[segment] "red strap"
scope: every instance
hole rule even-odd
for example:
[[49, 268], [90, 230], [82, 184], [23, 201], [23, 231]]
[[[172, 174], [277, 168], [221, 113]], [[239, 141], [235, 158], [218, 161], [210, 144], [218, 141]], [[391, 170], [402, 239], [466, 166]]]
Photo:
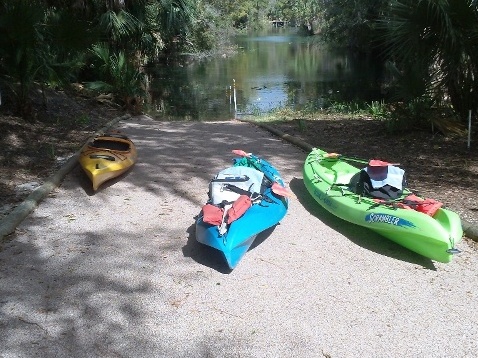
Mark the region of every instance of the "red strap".
[[[392, 204], [399, 208], [418, 211], [427, 215], [433, 217], [438, 210], [444, 205], [440, 202], [433, 199], [429, 198], [424, 199], [419, 197], [414, 194], [411, 194], [406, 197], [400, 202], [395, 202]], [[383, 200], [379, 199], [374, 199], [375, 202], [382, 204], [387, 204], [387, 202]]]

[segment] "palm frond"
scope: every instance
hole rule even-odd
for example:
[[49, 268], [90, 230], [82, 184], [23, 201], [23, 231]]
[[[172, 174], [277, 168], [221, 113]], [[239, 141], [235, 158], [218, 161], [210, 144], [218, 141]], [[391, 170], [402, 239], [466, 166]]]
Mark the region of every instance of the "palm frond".
[[386, 56], [400, 67], [402, 75], [414, 73], [415, 79], [410, 78], [402, 85], [409, 86], [409, 92], [414, 93], [411, 86], [421, 87], [420, 80], [424, 86], [424, 94], [435, 96], [438, 102], [445, 92], [457, 111], [463, 113], [466, 106], [476, 109], [478, 105], [478, 53], [478, 9], [472, 0], [417, 0], [392, 1], [390, 16], [381, 22], [380, 26], [384, 29], [382, 40], [386, 45]]
[[112, 10], [109, 10], [101, 15], [99, 23], [101, 30], [106, 34], [115, 41], [119, 41], [122, 38], [133, 34], [137, 31], [141, 31], [141, 24], [133, 15], [126, 11], [122, 10], [117, 13]]

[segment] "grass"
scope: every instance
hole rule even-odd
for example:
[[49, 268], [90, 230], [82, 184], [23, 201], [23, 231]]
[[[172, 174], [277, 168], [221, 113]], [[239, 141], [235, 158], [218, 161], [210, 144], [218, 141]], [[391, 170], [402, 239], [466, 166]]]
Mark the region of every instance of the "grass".
[[330, 119], [335, 118], [338, 116], [343, 119], [363, 118], [364, 116], [379, 120], [387, 119], [391, 116], [383, 102], [374, 101], [370, 104], [360, 104], [355, 102], [343, 103], [332, 103], [325, 109], [316, 108], [311, 105], [306, 105], [300, 109], [296, 109], [286, 106], [263, 113], [259, 111], [253, 111], [248, 114], [247, 118], [260, 122], [295, 121], [297, 121], [300, 131], [305, 131], [307, 121], [325, 118]]
[[[245, 118], [259, 122], [279, 122], [296, 121], [300, 131], [307, 131], [307, 122], [322, 119], [339, 119], [343, 120], [352, 119], [369, 119], [383, 121], [387, 132], [392, 133], [402, 132], [410, 129], [424, 121], [427, 113], [420, 102], [420, 106], [411, 102], [406, 106], [398, 104], [387, 104], [383, 101], [371, 101], [370, 103], [360, 102], [335, 102], [329, 101], [328, 106], [324, 109], [317, 108], [311, 104], [302, 106], [300, 110], [285, 106], [268, 111], [269, 112], [251, 111]], [[400, 111], [393, 111], [392, 108], [400, 108]]]

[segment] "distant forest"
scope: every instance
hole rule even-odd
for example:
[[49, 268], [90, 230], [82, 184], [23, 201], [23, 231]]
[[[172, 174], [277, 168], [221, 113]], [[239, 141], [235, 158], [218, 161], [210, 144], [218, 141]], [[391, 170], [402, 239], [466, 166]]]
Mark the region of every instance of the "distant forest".
[[281, 20], [288, 26], [298, 27], [305, 36], [315, 36], [329, 45], [348, 48], [358, 54], [365, 54], [382, 65], [388, 82], [384, 84], [393, 90], [395, 103], [402, 103], [412, 112], [434, 107], [450, 107], [460, 120], [465, 121], [469, 111], [478, 112], [478, 2], [474, 0], [357, 0], [353, 1], [341, 0], [244, 0], [240, 1], [204, 0], [4, 0], [0, 3], [0, 90], [4, 99], [12, 102], [17, 113], [28, 118], [29, 112], [29, 93], [34, 84], [59, 88], [67, 86], [74, 82], [85, 83], [91, 91], [113, 93], [118, 101], [125, 105], [143, 96], [147, 90], [144, 67], [153, 64], [169, 65], [182, 53], [214, 55], [228, 44], [228, 40], [237, 33], [271, 26], [271, 20]]

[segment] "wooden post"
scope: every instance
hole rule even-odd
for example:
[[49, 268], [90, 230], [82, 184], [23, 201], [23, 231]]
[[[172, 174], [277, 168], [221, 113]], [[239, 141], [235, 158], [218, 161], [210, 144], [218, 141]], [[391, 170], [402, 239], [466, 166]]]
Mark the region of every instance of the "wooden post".
[[236, 92], [235, 79], [233, 79], [233, 88], [234, 104], [234, 119], [237, 119], [237, 103]]
[[470, 110], [469, 110], [468, 127], [468, 137], [467, 148], [470, 149], [471, 141], [471, 115], [472, 111]]

